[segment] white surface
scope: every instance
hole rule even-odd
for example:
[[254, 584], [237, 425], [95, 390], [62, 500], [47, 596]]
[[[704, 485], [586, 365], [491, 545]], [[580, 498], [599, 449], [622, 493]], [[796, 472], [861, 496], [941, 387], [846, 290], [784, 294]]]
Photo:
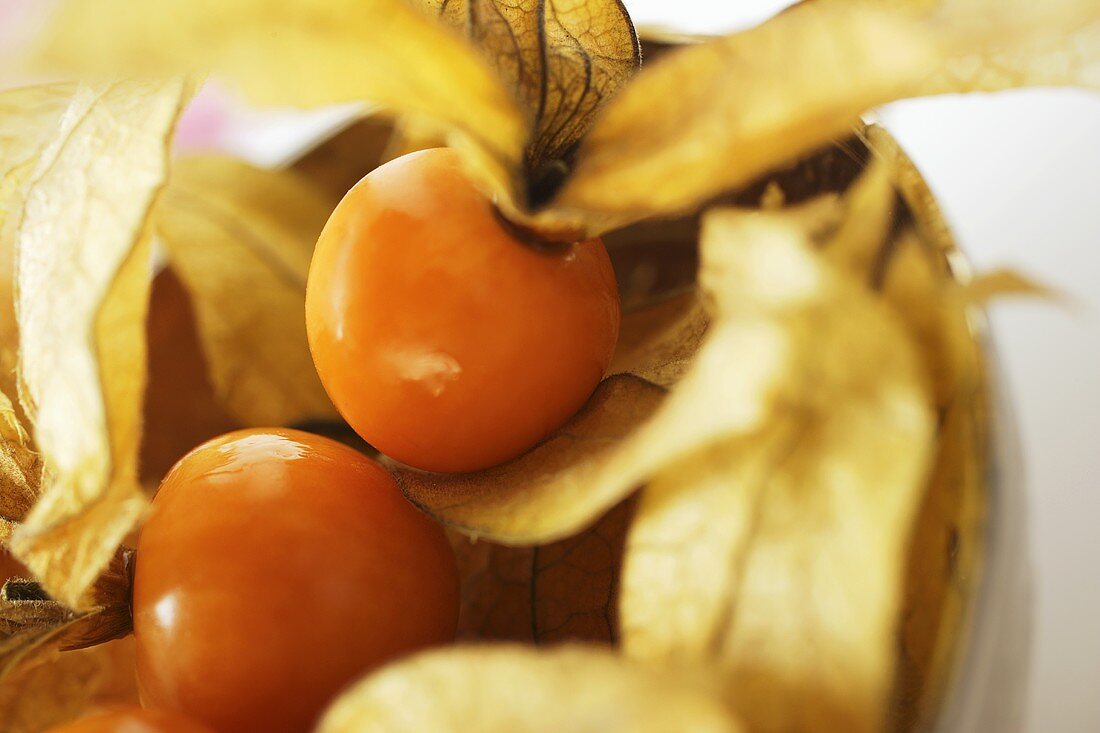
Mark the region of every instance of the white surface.
[[[998, 304], [991, 309], [994, 333], [1017, 412], [1027, 476], [1037, 595], [1037, 611], [1027, 731], [1031, 733], [1097, 733], [1100, 725], [1100, 577], [1094, 565], [1100, 554], [1100, 450], [1100, 103], [1100, 93], [1033, 91], [989, 96], [937, 98], [896, 104], [880, 117], [911, 154], [938, 195], [960, 243], [978, 267], [1014, 266], [1067, 293], [1074, 301], [1070, 309], [1028, 302]], [[756, 22], [787, 3], [761, 0], [720, 3], [715, 0], [625, 0], [638, 24], [664, 24], [695, 31], [714, 32]]]

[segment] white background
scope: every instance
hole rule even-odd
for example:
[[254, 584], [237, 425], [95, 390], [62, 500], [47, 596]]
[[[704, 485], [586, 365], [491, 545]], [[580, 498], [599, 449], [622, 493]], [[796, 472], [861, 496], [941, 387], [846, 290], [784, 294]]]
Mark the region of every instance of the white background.
[[[1100, 93], [1047, 90], [964, 97], [946, 97], [895, 104], [879, 115], [915, 160], [938, 195], [962, 247], [978, 267], [1014, 266], [1063, 291], [1073, 299], [1069, 308], [1030, 302], [1003, 303], [992, 307], [994, 334], [1008, 380], [1024, 451], [1037, 597], [1027, 732], [1032, 733], [1097, 733], [1100, 729], [1100, 552], [1100, 450]], [[717, 32], [755, 23], [788, 3], [765, 0], [624, 0], [638, 25], [658, 24], [696, 32]]]

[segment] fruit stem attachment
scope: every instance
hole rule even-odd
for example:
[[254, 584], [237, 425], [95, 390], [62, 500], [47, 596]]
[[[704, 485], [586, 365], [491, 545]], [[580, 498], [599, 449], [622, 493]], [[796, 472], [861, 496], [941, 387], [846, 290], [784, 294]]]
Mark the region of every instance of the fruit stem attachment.
[[551, 202], [568, 178], [571, 168], [566, 158], [548, 160], [535, 168], [529, 168], [526, 176], [527, 184], [527, 201], [532, 210], [537, 211]]
[[[0, 589], [0, 646], [5, 640], [5, 634], [22, 639], [28, 650], [45, 637], [50, 639], [56, 649], [67, 651], [87, 648], [129, 635], [133, 627], [131, 604], [134, 551], [128, 548], [121, 548], [91, 590], [87, 610], [73, 610], [53, 600], [39, 583], [31, 579], [15, 578], [6, 581]], [[13, 651], [19, 651], [18, 643]]]
[[548, 255], [563, 255], [575, 243], [571, 241], [561, 241], [550, 239], [531, 228], [518, 224], [507, 217], [495, 204], [492, 208], [495, 217], [500, 224], [511, 236], [537, 252]]

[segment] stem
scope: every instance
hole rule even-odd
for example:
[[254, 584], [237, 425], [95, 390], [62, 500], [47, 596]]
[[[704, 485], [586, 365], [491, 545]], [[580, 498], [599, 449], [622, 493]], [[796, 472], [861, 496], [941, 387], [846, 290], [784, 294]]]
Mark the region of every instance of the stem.
[[511, 236], [537, 252], [548, 255], [562, 255], [572, 247], [573, 242], [563, 242], [549, 239], [532, 229], [518, 224], [509, 219], [494, 205], [491, 210], [499, 223]]

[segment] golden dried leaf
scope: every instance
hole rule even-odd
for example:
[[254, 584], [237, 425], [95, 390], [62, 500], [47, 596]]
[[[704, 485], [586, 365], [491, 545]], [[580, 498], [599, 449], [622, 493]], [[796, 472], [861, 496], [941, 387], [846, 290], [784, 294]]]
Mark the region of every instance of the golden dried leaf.
[[469, 37], [534, 116], [534, 129], [525, 160], [527, 169], [532, 175], [555, 175], [554, 165], [564, 168], [563, 159], [587, 130], [594, 116], [637, 69], [641, 62], [640, 45], [629, 16], [619, 0], [525, 0], [517, 3], [501, 0], [424, 0], [424, 4], [452, 26]]
[[14, 308], [15, 234], [27, 181], [33, 171], [42, 151], [53, 138], [59, 121], [75, 90], [73, 85], [59, 84], [0, 91], [0, 392], [13, 397], [17, 392], [15, 373], [18, 336]]
[[681, 730], [696, 733], [733, 733], [740, 729], [721, 704], [703, 688], [666, 675], [636, 667], [605, 650], [571, 646], [538, 652], [529, 647], [503, 645], [452, 648], [421, 654], [381, 670], [346, 691], [323, 717], [317, 733], [400, 733], [407, 731], [505, 733], [664, 733]]
[[[40, 599], [37, 585], [26, 581], [13, 580], [0, 590], [0, 717], [4, 731], [25, 731], [35, 733], [76, 716], [92, 699], [113, 670], [110, 655], [100, 648], [58, 654], [58, 647], [69, 633], [91, 617], [72, 612], [51, 601]], [[0, 580], [10, 580], [0, 575]]]
[[[905, 95], [915, 78], [928, 73], [937, 60], [936, 46], [926, 35], [914, 34], [898, 14], [865, 6], [853, 11], [852, 2], [807, 2], [755, 28], [732, 36], [674, 51], [644, 71], [610, 104], [582, 144], [574, 174], [554, 204], [568, 211], [601, 212], [629, 222], [655, 214], [687, 211], [716, 194], [745, 183], [843, 133], [864, 110]], [[655, 105], [653, 100], [674, 96], [677, 104]]]
[[1009, 269], [996, 269], [977, 274], [964, 283], [960, 285], [961, 291], [960, 295], [964, 303], [979, 306], [983, 306], [996, 299], [1011, 296], [1032, 297], [1051, 300], [1057, 300], [1062, 297], [1058, 292], [1017, 271]]
[[934, 464], [910, 540], [899, 635], [899, 659], [891, 716], [903, 731], [927, 729], [937, 717], [939, 708], [964, 651], [959, 639], [965, 638], [965, 621], [973, 611], [982, 582], [982, 560], [989, 547], [986, 507], [989, 496], [987, 461], [989, 442], [984, 391], [976, 390], [968, 395], [960, 395], [942, 413], [937, 438]]
[[627, 501], [615, 507], [594, 525], [575, 535], [551, 544], [537, 547], [510, 547], [484, 541], [472, 541], [457, 533], [451, 535], [462, 578], [462, 607], [459, 623], [459, 640], [521, 641], [542, 644], [570, 641], [612, 644], [617, 638], [617, 591], [626, 532], [633, 509], [633, 502]]
[[273, 5], [265, 0], [167, 0], [138, 7], [128, 0], [63, 0], [43, 38], [40, 64], [72, 71], [149, 75], [216, 71], [241, 87], [258, 103], [304, 106], [368, 100], [390, 110], [432, 120], [450, 135], [450, 141], [464, 152], [486, 185], [508, 195], [513, 175], [521, 168], [530, 123], [505, 85], [475, 51], [461, 39], [402, 0], [290, 0]]
[[[663, 469], [644, 491], [628, 541], [621, 608], [624, 649], [636, 659], [713, 663], [741, 717], [757, 731], [875, 731], [882, 721], [894, 674], [894, 635], [909, 527], [922, 495], [935, 421], [918, 355], [898, 319], [857, 281], [834, 271], [814, 250], [807, 235], [781, 215], [710, 213], [704, 232], [704, 283], [709, 282], [724, 319], [715, 326], [681, 385], [709, 384], [711, 399], [740, 400], [741, 425], [731, 423], [680, 461]], [[715, 369], [704, 383], [697, 375], [717, 351], [728, 359], [757, 358], [752, 351], [730, 349], [725, 343], [747, 329], [770, 334], [782, 356], [757, 387], [737, 395], [734, 381]], [[696, 401], [697, 412], [709, 410], [706, 401]]]
[[155, 213], [155, 227], [174, 271], [190, 293], [211, 380], [231, 414], [243, 425], [280, 425], [336, 418], [336, 413], [317, 376], [308, 348], [303, 317], [306, 281], [313, 248], [334, 203], [292, 172], [261, 170], [229, 157], [205, 156], [177, 160], [170, 182]]
[[954, 54], [945, 54], [944, 67], [921, 84], [923, 94], [999, 90], [1032, 86], [1079, 86], [1100, 89], [1100, 11], [1091, 0], [1049, 0], [1043, 3], [1035, 3], [1024, 0], [940, 0], [938, 12], [952, 27], [947, 41], [953, 45]]
[[149, 243], [146, 220], [167, 177], [169, 139], [187, 94], [182, 80], [161, 83], [118, 82], [101, 88], [81, 88], [67, 111], [57, 135], [43, 155], [29, 186], [17, 241], [17, 316], [22, 336], [19, 367], [21, 401], [34, 426], [34, 439], [46, 469], [41, 498], [12, 539], [12, 549], [56, 599], [74, 608], [83, 605], [84, 595], [147, 505], [136, 478], [145, 361], [144, 325], [150, 276]]
[[453, 530], [447, 532], [456, 558], [460, 578], [461, 600], [457, 634], [456, 638], [461, 642], [484, 640], [530, 642], [536, 633], [532, 630], [533, 604], [531, 600], [533, 551], [532, 547], [510, 547], [482, 540], [473, 540]]
[[825, 257], [839, 268], [869, 285], [873, 284], [882, 265], [881, 259], [888, 240], [894, 227], [897, 210], [897, 196], [888, 162], [879, 158], [872, 158], [866, 169], [838, 201], [839, 217], [835, 224], [818, 238]]
[[133, 550], [121, 547], [87, 594], [89, 601], [87, 611], [74, 611], [50, 598], [38, 582], [24, 578], [10, 577], [0, 587], [0, 645], [7, 657], [0, 662], [23, 656], [41, 645], [40, 639], [50, 641], [50, 649], [70, 650], [86, 648], [124, 637], [132, 631], [131, 598]]
[[883, 298], [895, 308], [920, 346], [927, 373], [932, 376], [934, 404], [939, 417], [933, 466], [909, 545], [903, 610], [899, 631], [899, 663], [891, 715], [894, 722], [916, 725], [933, 720], [957, 662], [963, 622], [975, 603], [980, 586], [982, 557], [987, 549], [986, 506], [989, 492], [987, 466], [989, 446], [987, 399], [981, 344], [975, 340], [969, 308], [946, 260], [954, 251], [939, 248], [948, 240], [937, 241], [933, 232], [942, 232], [943, 221], [923, 210], [916, 217], [919, 228], [900, 232], [890, 251], [881, 285]]
[[398, 465], [391, 467], [395, 477], [409, 499], [442, 522], [476, 538], [481, 537], [507, 544], [538, 544], [566, 537], [585, 527], [629, 494], [637, 486], [626, 475], [629, 458], [616, 449], [618, 442], [654, 413], [664, 396], [664, 390], [641, 379], [626, 374], [605, 379], [580, 413], [530, 452], [508, 463], [476, 473], [451, 475], [429, 473]]
[[[1038, 4], [1013, 1], [1012, 9], [992, 0], [952, 0], [873, 3], [862, 0], [816, 0], [798, 5], [754, 29], [672, 52], [642, 73], [607, 108], [579, 149], [576, 169], [544, 218], [588, 222], [589, 231], [657, 215], [687, 211], [720, 192], [736, 187], [842, 134], [864, 111], [895, 99], [939, 93], [997, 89], [1032, 84], [1095, 84], [1100, 45], [1096, 27], [1100, 14], [1093, 0], [1061, 0]], [[1066, 33], [1075, 33], [1073, 49], [1060, 48]], [[671, 97], [678, 102], [661, 106], [653, 101]]]
[[53, 138], [54, 130], [62, 114], [66, 109], [75, 90], [72, 84], [54, 84], [2, 90], [0, 96], [0, 179], [0, 225], [18, 213], [19, 207], [12, 205], [20, 200], [13, 198], [36, 166], [38, 156]]
[[[839, 190], [834, 221], [814, 236], [826, 257], [880, 294], [920, 346], [920, 356], [934, 386], [934, 406], [939, 417], [932, 465], [908, 545], [902, 610], [899, 616], [897, 669], [887, 728], [891, 730], [919, 730], [932, 725], [959, 658], [961, 633], [981, 585], [981, 559], [986, 549], [987, 454], [990, 448], [980, 333], [975, 333], [968, 303], [969, 284], [960, 284], [958, 251], [932, 195], [917, 170], [884, 129], [871, 125], [836, 146], [865, 169], [839, 178], [852, 184]], [[823, 170], [809, 180], [834, 178]], [[888, 215], [891, 225], [883, 229], [882, 222]]]

